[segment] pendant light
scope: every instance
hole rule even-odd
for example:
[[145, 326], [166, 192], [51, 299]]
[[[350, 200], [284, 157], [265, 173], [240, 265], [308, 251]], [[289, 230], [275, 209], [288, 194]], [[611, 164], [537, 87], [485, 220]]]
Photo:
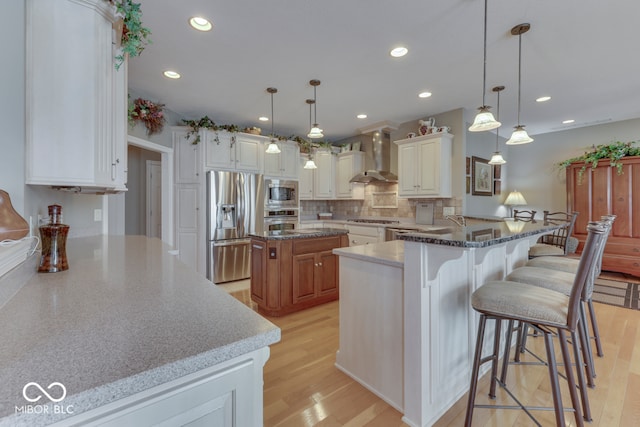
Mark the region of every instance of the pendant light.
[[[499, 127], [496, 130], [496, 150], [493, 154], [490, 161], [488, 163], [492, 165], [501, 165], [506, 163], [499, 150]], [[497, 119], [499, 119], [500, 105], [500, 92], [506, 88], [503, 86], [495, 86], [492, 90], [497, 93], [497, 106], [496, 113]]]
[[[309, 157], [305, 164], [303, 168], [306, 169], [317, 169], [317, 167], [313, 159], [312, 147], [311, 146], [311, 140], [310, 142], [309, 153]], [[306, 102], [309, 106], [310, 113], [309, 118], [309, 125], [311, 128], [311, 109], [313, 104], [315, 104], [315, 100], [311, 99], [307, 99]]]
[[516, 145], [529, 143], [534, 140], [529, 136], [524, 128], [525, 126], [520, 124], [521, 96], [521, 35], [527, 32], [530, 28], [530, 24], [524, 23], [516, 26], [511, 29], [511, 35], [518, 35], [519, 39], [519, 48], [518, 71], [518, 123], [510, 139], [505, 143], [508, 145]]
[[314, 79], [309, 82], [314, 88], [314, 123], [309, 132], [308, 137], [313, 139], [322, 138], [324, 137], [323, 130], [319, 128], [317, 121], [317, 107], [316, 88], [321, 84], [320, 80]]
[[271, 154], [277, 154], [281, 152], [276, 142], [274, 135], [274, 117], [273, 94], [277, 92], [277, 88], [270, 87], [266, 89], [271, 96], [271, 139], [269, 144], [266, 150], [266, 153]]
[[489, 111], [490, 107], [485, 105], [486, 77], [486, 73], [487, 29], [487, 0], [485, 0], [484, 7], [484, 39], [483, 74], [482, 101], [482, 105], [479, 109], [479, 111], [475, 118], [474, 123], [470, 126], [468, 130], [474, 132], [485, 131], [495, 129], [501, 126], [501, 123], [496, 120], [491, 112]]

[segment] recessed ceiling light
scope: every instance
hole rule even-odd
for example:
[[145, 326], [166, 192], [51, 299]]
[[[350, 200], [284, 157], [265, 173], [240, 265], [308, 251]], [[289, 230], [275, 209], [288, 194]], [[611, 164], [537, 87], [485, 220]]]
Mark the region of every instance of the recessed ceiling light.
[[570, 119], [562, 121], [563, 124], [570, 124], [575, 122], [575, 120], [573, 119]]
[[189, 20], [189, 24], [195, 29], [201, 31], [209, 31], [212, 29], [212, 25], [210, 21], [209, 22], [206, 18], [195, 16], [197, 17], [193, 17]]
[[390, 55], [393, 57], [400, 57], [404, 56], [408, 53], [408, 49], [405, 47], [400, 46], [395, 48], [390, 51]]
[[171, 79], [177, 79], [181, 78], [181, 75], [178, 73], [174, 71], [170, 70], [167, 70], [163, 72], [164, 76]]
[[543, 96], [538, 98], [537, 97], [536, 102], [545, 102], [551, 99], [551, 97], [549, 96]]
[[367, 115], [365, 114], [358, 114], [357, 117], [359, 119], [363, 119], [367, 118]]
[[269, 118], [265, 116], [262, 116], [257, 120], [265, 122], [270, 120], [269, 119]]
[[430, 92], [422, 92], [418, 94], [419, 99], [420, 98], [427, 98], [432, 96], [432, 93]]

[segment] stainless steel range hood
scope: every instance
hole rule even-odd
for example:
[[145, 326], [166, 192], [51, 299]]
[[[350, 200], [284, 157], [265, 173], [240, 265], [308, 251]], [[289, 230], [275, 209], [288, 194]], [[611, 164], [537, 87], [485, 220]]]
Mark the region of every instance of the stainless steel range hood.
[[[389, 171], [390, 161], [390, 135], [381, 129], [377, 129], [370, 133], [372, 139], [373, 157], [375, 164], [375, 169], [365, 171], [354, 176], [350, 181], [352, 183], [396, 183], [398, 179], [396, 175]], [[364, 134], [369, 135], [369, 133]]]

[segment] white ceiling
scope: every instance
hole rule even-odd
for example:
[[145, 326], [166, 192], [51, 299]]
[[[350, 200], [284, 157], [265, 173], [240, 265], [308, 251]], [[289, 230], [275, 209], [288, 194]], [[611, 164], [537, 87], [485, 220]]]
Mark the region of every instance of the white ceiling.
[[[263, 127], [263, 134], [269, 134], [271, 123], [257, 122], [260, 115], [270, 116], [270, 97], [265, 88], [277, 87], [274, 97], [275, 133], [281, 135], [304, 135], [308, 132], [309, 108], [304, 100], [314, 97], [310, 79], [322, 80], [317, 90], [317, 118], [327, 140], [334, 141], [359, 133], [357, 129], [385, 120], [401, 123], [464, 107], [472, 120], [474, 110], [482, 104], [483, 0], [267, 0], [141, 0], [144, 25], [152, 30], [152, 43], [129, 63], [129, 87], [145, 98], [165, 103], [168, 108], [192, 120], [208, 114], [216, 123]], [[532, 135], [568, 128], [640, 117], [640, 38], [638, 34], [639, 0], [488, 0], [486, 104], [496, 106], [496, 97], [491, 88], [497, 85], [507, 86], [501, 95], [501, 135], [508, 135], [517, 121], [518, 37], [510, 34], [511, 27], [524, 22], [531, 23], [531, 30], [522, 36], [522, 98], [521, 121]], [[187, 21], [198, 14], [213, 21], [214, 30], [204, 33], [192, 30]], [[389, 50], [399, 44], [409, 48], [408, 56], [398, 59], [389, 57]], [[169, 68], [183, 75], [178, 81], [165, 78], [161, 73]], [[434, 93], [425, 100], [416, 97], [421, 90]], [[544, 104], [534, 100], [546, 94], [553, 98]], [[575, 119], [574, 125], [562, 125], [564, 119]], [[367, 113], [368, 119], [356, 119], [358, 113]]]

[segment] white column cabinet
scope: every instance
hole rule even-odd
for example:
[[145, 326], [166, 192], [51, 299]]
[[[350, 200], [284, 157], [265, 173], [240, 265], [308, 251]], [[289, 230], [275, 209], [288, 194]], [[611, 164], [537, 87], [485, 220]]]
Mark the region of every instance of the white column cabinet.
[[304, 169], [304, 165], [308, 159], [308, 155], [300, 155], [299, 162], [299, 185], [298, 189], [299, 195], [299, 200], [312, 200], [314, 197], [314, 169]]
[[317, 166], [314, 173], [314, 199], [335, 199], [335, 186], [336, 156], [328, 150], [317, 150], [314, 156], [314, 160]]
[[203, 275], [206, 273], [205, 208], [206, 201], [204, 178], [205, 173], [202, 156], [203, 146], [202, 142], [193, 145], [194, 135], [188, 138], [186, 128], [174, 128], [173, 136], [175, 163], [175, 196], [174, 217], [175, 223], [174, 230], [175, 234], [174, 243], [177, 250], [179, 259]]
[[262, 170], [263, 155], [262, 142], [265, 137], [241, 133], [232, 133], [220, 131], [207, 131], [202, 131], [201, 138], [205, 145], [205, 166], [210, 169], [225, 170], [234, 170], [260, 173]]
[[[298, 144], [292, 141], [278, 141], [277, 143], [281, 151], [280, 153], [274, 154], [263, 153], [264, 163], [264, 175], [267, 177], [276, 177], [296, 180], [298, 179], [299, 163], [299, 148]], [[265, 141], [263, 148], [263, 152], [266, 149], [270, 141]]]
[[358, 151], [351, 151], [338, 154], [336, 163], [337, 167], [336, 182], [336, 197], [358, 200], [364, 200], [364, 184], [352, 183], [348, 182], [357, 174], [364, 171], [364, 152]]
[[451, 190], [452, 140], [454, 135], [439, 133], [395, 141], [398, 146], [398, 167], [399, 181], [398, 188], [400, 197], [451, 197]]
[[26, 184], [96, 187], [114, 190], [126, 190], [126, 130], [127, 96], [126, 63], [117, 71], [113, 63], [116, 52], [113, 24], [116, 20], [114, 4], [102, 0], [27, 0], [26, 7]]

